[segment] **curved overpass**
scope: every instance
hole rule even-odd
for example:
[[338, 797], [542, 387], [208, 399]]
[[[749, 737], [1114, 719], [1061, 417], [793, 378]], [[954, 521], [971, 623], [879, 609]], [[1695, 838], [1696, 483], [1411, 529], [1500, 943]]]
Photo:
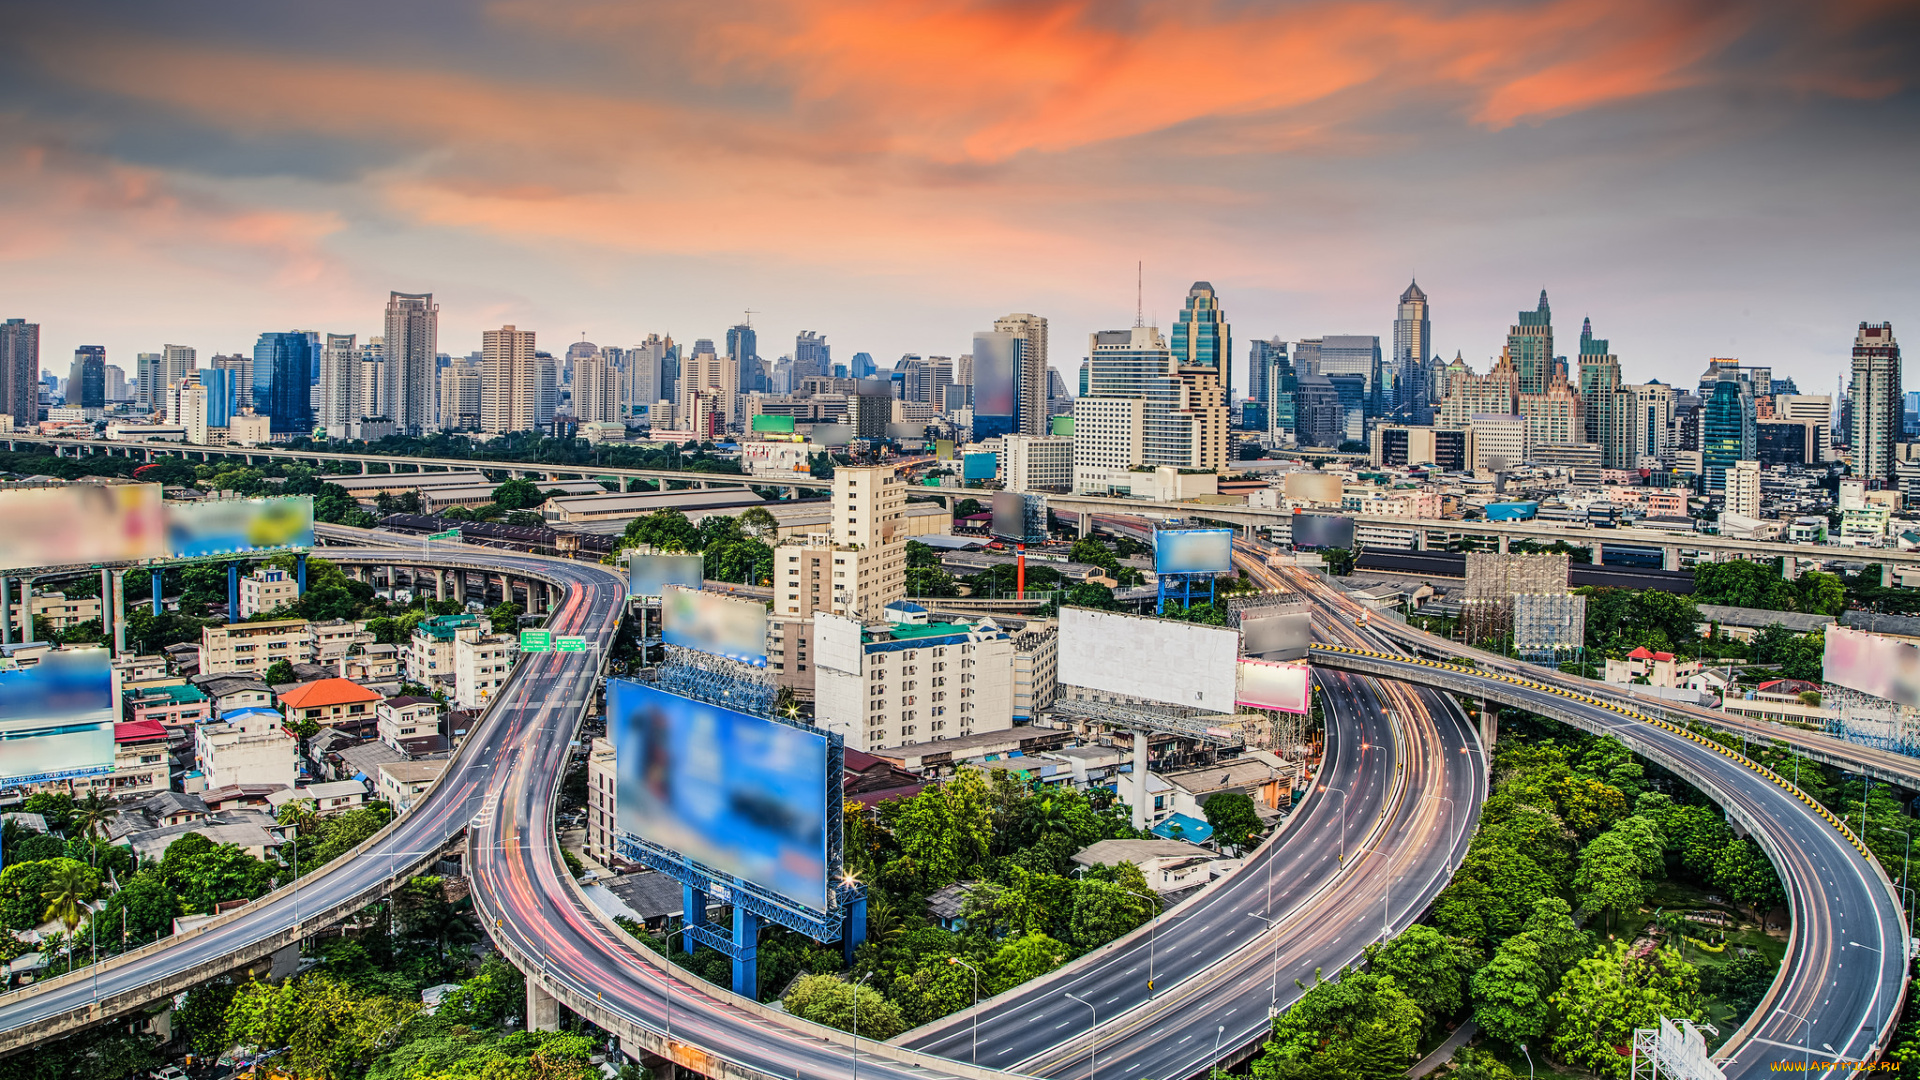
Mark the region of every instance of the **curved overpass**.
[[1874, 1060], [1890, 1038], [1904, 1004], [1908, 934], [1899, 900], [1881, 867], [1848, 829], [1782, 777], [1704, 737], [1598, 697], [1520, 676], [1334, 645], [1312, 647], [1312, 661], [1321, 666], [1421, 684], [1520, 708], [1596, 733], [1618, 738], [1634, 751], [1687, 779], [1715, 800], [1765, 850], [1779, 872], [1793, 915], [1793, 934], [1777, 980], [1747, 1023], [1727, 1040], [1719, 1054], [1728, 1077], [1759, 1077], [1781, 1060], [1797, 1061], [1803, 1053], [1843, 1060]]

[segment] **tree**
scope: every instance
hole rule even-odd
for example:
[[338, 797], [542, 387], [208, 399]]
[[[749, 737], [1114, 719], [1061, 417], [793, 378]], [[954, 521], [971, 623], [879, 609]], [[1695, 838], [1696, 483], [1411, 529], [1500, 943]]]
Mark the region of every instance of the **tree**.
[[91, 876], [94, 890], [98, 889], [98, 878], [92, 868], [71, 859], [56, 858], [41, 861], [9, 864], [0, 873], [0, 928], [16, 931], [31, 929], [50, 917], [45, 914], [48, 901], [44, 893], [50, 889], [56, 876], [66, 877], [75, 867]]
[[1551, 1046], [1556, 1056], [1608, 1077], [1627, 1077], [1628, 1061], [1613, 1049], [1630, 1043], [1634, 1029], [1655, 1027], [1662, 1018], [1699, 1020], [1695, 1002], [1699, 983], [1697, 972], [1671, 949], [1661, 948], [1651, 958], [1636, 959], [1627, 957], [1628, 943], [1623, 941], [1596, 951], [1569, 971], [1551, 1000], [1554, 1020]]
[[1737, 902], [1757, 910], [1762, 910], [1784, 900], [1785, 896], [1776, 871], [1764, 854], [1750, 838], [1738, 838], [1722, 847], [1714, 859], [1711, 882], [1717, 888], [1724, 890]]
[[996, 995], [1053, 970], [1066, 960], [1073, 952], [1064, 943], [1037, 931], [1004, 941], [988, 962], [986, 969], [987, 978], [982, 985], [982, 997]]
[[807, 975], [798, 980], [784, 999], [786, 1010], [793, 1015], [845, 1031], [853, 1030], [857, 1014], [860, 1033], [878, 1040], [889, 1039], [906, 1029], [899, 1007], [888, 1001], [870, 986], [852, 984], [834, 975]]
[[533, 481], [523, 478], [516, 478], [507, 481], [496, 488], [492, 495], [492, 503], [504, 510], [511, 511], [532, 509], [544, 502], [546, 497]]
[[287, 1046], [286, 1063], [296, 1075], [336, 1080], [363, 1075], [369, 1061], [391, 1042], [408, 1020], [420, 1011], [420, 1004], [381, 996], [359, 996], [345, 983], [326, 974], [310, 973], [272, 987], [251, 981], [236, 991], [227, 1011], [227, 1038], [230, 1043], [259, 1048]]
[[1510, 1043], [1534, 1041], [1545, 1031], [1551, 1016], [1549, 998], [1559, 974], [1550, 965], [1538, 940], [1522, 934], [1501, 943], [1488, 963], [1473, 975], [1471, 983], [1475, 1022], [1493, 1038]]
[[267, 667], [263, 677], [264, 681], [270, 686], [278, 686], [296, 681], [296, 677], [292, 664], [288, 661], [283, 659], [275, 661]]
[[1701, 563], [1694, 567], [1694, 597], [1697, 602], [1778, 611], [1797, 611], [1793, 587], [1781, 577], [1777, 566], [1742, 559]]
[[739, 530], [743, 536], [764, 542], [770, 542], [778, 536], [778, 521], [771, 512], [763, 507], [755, 507], [748, 508], [738, 518]]
[[504, 1026], [510, 1017], [518, 1016], [526, 1004], [524, 976], [509, 962], [497, 954], [489, 953], [477, 973], [463, 982], [460, 989], [447, 995], [443, 1000], [437, 1014], [457, 1023]]
[[1346, 576], [1351, 574], [1359, 553], [1355, 550], [1340, 548], [1329, 548], [1323, 550], [1321, 554], [1328, 573], [1335, 576]]
[[987, 800], [987, 785], [979, 770], [969, 768], [909, 799], [895, 801], [890, 826], [904, 857], [916, 868], [922, 885], [929, 891], [952, 884], [978, 868], [987, 857], [992, 836]]
[[1516, 1073], [1492, 1053], [1483, 1050], [1463, 1049], [1453, 1059], [1454, 1068], [1446, 1074], [1447, 1080], [1516, 1080]]
[[1424, 1019], [1419, 1008], [1387, 973], [1347, 969], [1333, 982], [1317, 982], [1291, 1009], [1275, 1022], [1273, 1036], [1251, 1069], [1256, 1080], [1274, 1080], [1309, 1075], [1350, 1077], [1380, 1080], [1402, 1077], [1412, 1060]]
[[525, 613], [523, 606], [517, 603], [508, 602], [497, 605], [487, 610], [486, 615], [489, 623], [496, 633], [512, 631], [519, 624], [519, 620]]
[[179, 899], [159, 868], [147, 867], [128, 878], [119, 890], [108, 896], [101, 912], [101, 937], [131, 947], [155, 941], [172, 932], [173, 920], [182, 913]]
[[1456, 1014], [1466, 1002], [1467, 979], [1474, 969], [1476, 958], [1470, 948], [1424, 924], [1416, 924], [1373, 952], [1373, 966], [1389, 975], [1421, 1009], [1430, 1023]]
[[624, 533], [625, 546], [644, 545], [666, 552], [690, 552], [699, 550], [698, 531], [680, 510], [663, 508], [630, 521]]
[[1216, 841], [1242, 848], [1257, 844], [1262, 827], [1251, 797], [1243, 792], [1231, 791], [1216, 794], [1209, 798], [1202, 808], [1208, 823], [1213, 828]]
[[190, 840], [206, 841], [200, 833], [190, 833], [171, 843], [162, 859], [162, 869], [187, 911], [212, 915], [219, 904], [237, 900], [251, 900], [265, 894], [271, 887], [274, 875], [273, 867], [234, 844], [191, 844], [186, 851], [178, 850]]
[[[57, 837], [21, 827], [18, 838], [8, 837], [4, 845], [7, 864], [35, 862], [63, 857], [67, 846]], [[8, 825], [16, 824], [9, 820]]]
[[1582, 899], [1582, 910], [1591, 913], [1605, 913], [1611, 928], [1616, 916], [1633, 911], [1644, 901], [1648, 886], [1647, 877], [1650, 867], [1643, 851], [1638, 849], [1627, 832], [1617, 829], [1600, 835], [1583, 850], [1574, 883], [1576, 892]]
[[[1070, 921], [1070, 939], [1083, 952], [1118, 939], [1151, 919], [1159, 902], [1116, 882], [1085, 880], [1074, 889]], [[1133, 877], [1139, 878], [1137, 869]]]
[[49, 877], [47, 886], [40, 895], [48, 903], [42, 919], [60, 921], [71, 935], [88, 911], [86, 905], [92, 900], [99, 886], [98, 876], [91, 868], [72, 860], [63, 859]]

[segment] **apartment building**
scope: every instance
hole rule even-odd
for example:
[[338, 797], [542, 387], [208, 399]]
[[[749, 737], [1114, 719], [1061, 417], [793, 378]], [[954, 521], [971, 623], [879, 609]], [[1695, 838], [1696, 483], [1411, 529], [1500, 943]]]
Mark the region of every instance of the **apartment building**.
[[483, 633], [477, 625], [456, 630], [452, 646], [454, 685], [453, 700], [458, 708], [474, 710], [484, 709], [507, 681], [517, 654], [517, 639], [512, 635]]
[[1017, 722], [1032, 722], [1059, 697], [1057, 672], [1059, 635], [1057, 621], [1036, 619], [1012, 635], [1014, 644], [1012, 717]]
[[483, 618], [469, 614], [430, 617], [417, 624], [409, 639], [401, 664], [406, 680], [433, 690], [453, 691], [455, 678], [453, 646], [457, 632], [464, 629], [474, 629], [483, 634], [491, 631], [491, 624]]
[[403, 754], [412, 755], [438, 752], [447, 748], [446, 740], [441, 731], [442, 706], [433, 698], [409, 695], [386, 698], [374, 707], [378, 740]]
[[195, 758], [206, 789], [237, 785], [281, 785], [292, 788], [297, 780], [296, 754], [298, 743], [284, 728], [285, 719], [280, 712], [263, 708], [248, 708], [225, 714], [219, 721], [200, 725], [194, 729]]
[[778, 682], [803, 697], [812, 695], [815, 679], [809, 654], [813, 613], [878, 616], [885, 606], [905, 596], [906, 485], [892, 467], [840, 467], [835, 470], [831, 499], [832, 515], [826, 530], [777, 546], [774, 553], [774, 604], [771, 612], [769, 661]]
[[1015, 644], [1011, 636], [989, 620], [970, 623], [894, 622], [863, 626], [860, 620], [823, 612], [815, 615], [816, 657], [816, 715], [820, 726], [841, 733], [848, 748], [872, 753], [880, 748], [1008, 729], [1013, 726]]
[[291, 663], [310, 663], [313, 659], [313, 647], [308, 622], [302, 619], [230, 624], [204, 628], [199, 652], [199, 670], [201, 674], [248, 672], [261, 673], [277, 661], [285, 660]]
[[257, 614], [270, 613], [299, 599], [295, 575], [274, 567], [262, 566], [240, 579], [240, 608], [238, 618], [245, 619]]
[[587, 800], [584, 849], [587, 856], [603, 865], [611, 865], [617, 857], [616, 831], [617, 782], [614, 745], [606, 738], [597, 738], [591, 741], [587, 769]]

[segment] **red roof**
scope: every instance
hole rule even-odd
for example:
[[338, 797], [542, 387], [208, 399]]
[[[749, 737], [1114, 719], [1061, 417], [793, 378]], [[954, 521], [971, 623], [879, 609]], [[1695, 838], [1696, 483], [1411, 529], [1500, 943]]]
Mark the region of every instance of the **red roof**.
[[128, 743], [168, 739], [168, 733], [164, 724], [155, 720], [143, 720], [134, 722], [116, 722], [114, 735], [116, 743]]
[[327, 678], [304, 684], [279, 695], [282, 706], [299, 709], [315, 708], [354, 703], [380, 701], [382, 695], [348, 679], [342, 678]]
[[1656, 655], [1645, 647], [1638, 647], [1629, 654], [1629, 659], [1650, 659]]

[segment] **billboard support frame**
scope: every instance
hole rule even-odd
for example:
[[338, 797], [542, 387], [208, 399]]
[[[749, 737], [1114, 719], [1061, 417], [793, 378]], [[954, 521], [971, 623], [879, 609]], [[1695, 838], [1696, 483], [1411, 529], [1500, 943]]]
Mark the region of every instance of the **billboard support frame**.
[[[621, 853], [679, 882], [683, 888], [683, 922], [688, 936], [730, 957], [734, 992], [758, 997], [757, 945], [760, 923], [770, 922], [825, 943], [840, 940], [845, 964], [851, 965], [854, 950], [866, 937], [866, 888], [845, 874], [843, 798], [844, 736], [779, 714], [773, 707], [778, 691], [758, 669], [710, 655], [669, 645], [669, 662], [658, 671], [653, 687], [714, 706], [753, 715], [824, 738], [827, 744], [826, 785], [821, 795], [826, 808], [827, 911], [816, 911], [731, 874], [720, 872], [682, 854], [631, 833], [619, 831], [617, 843]], [[710, 899], [733, 907], [731, 932], [707, 920], [706, 907]]]
[[[1195, 583], [1203, 579], [1206, 584], [1205, 595], [1208, 603], [1215, 603], [1215, 574], [1157, 574], [1157, 588], [1156, 613], [1164, 608], [1170, 595], [1180, 599], [1183, 607], [1190, 608], [1196, 594]], [[1175, 589], [1168, 588], [1170, 578], [1175, 582]]]

